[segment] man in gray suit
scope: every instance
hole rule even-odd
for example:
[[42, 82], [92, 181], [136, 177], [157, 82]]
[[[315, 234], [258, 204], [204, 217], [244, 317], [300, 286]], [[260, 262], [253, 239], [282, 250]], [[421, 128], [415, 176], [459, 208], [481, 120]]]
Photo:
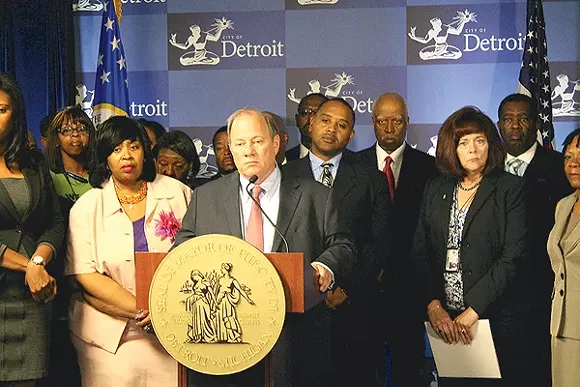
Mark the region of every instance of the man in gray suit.
[[[276, 226], [286, 239], [290, 252], [302, 252], [307, 263], [311, 264], [320, 291], [324, 292], [336, 283], [338, 287], [350, 273], [356, 255], [352, 237], [338, 220], [337, 211], [329, 189], [311, 179], [285, 176], [278, 168], [275, 157], [279, 148], [280, 139], [275, 126], [263, 112], [250, 108], [244, 108], [233, 113], [228, 120], [228, 135], [231, 151], [238, 171], [200, 187], [194, 191], [188, 211], [183, 220], [182, 228], [176, 236], [176, 246], [193, 237], [214, 233], [228, 234], [242, 238], [246, 236], [251, 215], [252, 201], [245, 188], [260, 187], [263, 192], [259, 198], [261, 205], [269, 218], [276, 221]], [[288, 316], [286, 325], [291, 344], [290, 380], [293, 387], [330, 385], [329, 312], [322, 303], [300, 316]], [[262, 214], [263, 230], [261, 244], [264, 252], [285, 252], [284, 241]], [[250, 380], [239, 374], [233, 385], [254, 385], [255, 378], [261, 372], [255, 372]]]

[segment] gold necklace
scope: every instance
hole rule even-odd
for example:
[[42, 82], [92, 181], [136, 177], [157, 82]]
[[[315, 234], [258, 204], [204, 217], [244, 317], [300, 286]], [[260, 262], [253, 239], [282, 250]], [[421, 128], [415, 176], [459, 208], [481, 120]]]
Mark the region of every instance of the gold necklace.
[[115, 182], [114, 184], [116, 195], [118, 199], [121, 204], [129, 204], [129, 209], [133, 209], [133, 206], [138, 203], [145, 199], [147, 194], [147, 183], [143, 181], [141, 185], [138, 192], [127, 195], [123, 194]]

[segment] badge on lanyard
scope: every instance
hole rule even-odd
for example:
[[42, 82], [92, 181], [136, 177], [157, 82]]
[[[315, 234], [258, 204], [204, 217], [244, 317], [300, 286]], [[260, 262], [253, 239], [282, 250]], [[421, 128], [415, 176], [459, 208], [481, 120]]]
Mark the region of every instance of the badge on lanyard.
[[446, 271], [454, 272], [458, 271], [459, 267], [459, 249], [447, 249], [446, 263], [445, 267]]

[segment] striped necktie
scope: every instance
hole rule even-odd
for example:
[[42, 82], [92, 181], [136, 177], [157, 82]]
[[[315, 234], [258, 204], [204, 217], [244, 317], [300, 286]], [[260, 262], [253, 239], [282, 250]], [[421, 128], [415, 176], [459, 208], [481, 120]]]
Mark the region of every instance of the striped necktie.
[[330, 168], [334, 166], [333, 165], [332, 163], [324, 163], [322, 164], [323, 170], [321, 176], [321, 183], [326, 186], [330, 188], [332, 187], [334, 178], [333, 177], [331, 173]]
[[508, 162], [506, 166], [506, 171], [514, 175], [519, 176], [521, 177], [523, 174], [521, 169], [525, 162], [523, 160], [516, 158], [514, 158]]

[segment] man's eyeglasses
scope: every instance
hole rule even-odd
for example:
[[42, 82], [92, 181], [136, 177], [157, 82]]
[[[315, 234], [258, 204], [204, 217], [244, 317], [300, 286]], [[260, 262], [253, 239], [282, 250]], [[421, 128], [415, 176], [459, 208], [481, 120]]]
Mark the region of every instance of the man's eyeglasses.
[[317, 110], [318, 109], [303, 108], [305, 109], [300, 109], [298, 110], [298, 114], [303, 117], [316, 114]]
[[59, 133], [65, 136], [71, 136], [75, 130], [80, 135], [84, 135], [88, 134], [88, 129], [85, 125], [75, 126], [74, 128], [69, 126], [63, 127], [59, 130]]

